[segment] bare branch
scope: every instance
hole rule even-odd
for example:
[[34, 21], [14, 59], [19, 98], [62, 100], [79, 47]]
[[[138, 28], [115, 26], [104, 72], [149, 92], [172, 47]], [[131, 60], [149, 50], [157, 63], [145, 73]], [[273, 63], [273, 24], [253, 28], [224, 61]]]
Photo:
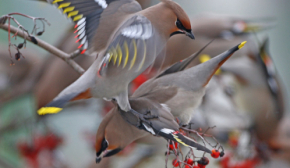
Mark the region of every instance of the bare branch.
[[76, 71], [81, 74], [85, 73], [84, 72], [84, 69], [73, 60], [72, 59], [72, 54], [68, 54], [60, 50], [44, 41], [35, 37], [31, 36], [26, 32], [20, 31], [17, 30], [19, 29], [11, 25], [5, 24], [0, 24], [0, 28], [6, 30], [7, 32], [10, 28], [10, 32], [12, 33], [16, 33], [17, 31], [17, 36], [24, 38], [28, 37], [27, 38], [28, 41], [32, 42], [42, 48], [60, 58], [66, 62]]

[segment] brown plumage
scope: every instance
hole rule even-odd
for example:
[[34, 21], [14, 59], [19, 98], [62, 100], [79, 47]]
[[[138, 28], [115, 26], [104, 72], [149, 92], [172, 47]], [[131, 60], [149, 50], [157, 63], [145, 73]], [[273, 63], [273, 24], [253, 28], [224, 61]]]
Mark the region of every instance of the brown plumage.
[[[65, 89], [50, 103], [45, 107], [39, 110], [39, 114], [53, 113], [48, 110], [52, 109], [58, 111], [69, 101], [83, 92], [86, 92], [89, 88], [91, 96], [98, 98], [115, 99], [122, 110], [127, 111], [132, 110], [128, 100], [128, 84], [146, 69], [153, 63], [157, 55], [161, 53], [168, 39], [175, 34], [184, 34], [193, 39], [194, 37], [192, 33], [189, 20], [186, 14], [178, 4], [172, 1], [168, 0], [141, 11], [136, 8], [136, 12], [130, 8], [126, 8], [128, 4], [136, 4], [136, 1], [122, 1], [123, 4], [117, 4], [121, 1], [111, 1], [103, 11], [101, 16], [100, 23], [96, 31], [100, 31], [106, 25], [110, 26], [110, 22], [102, 23], [106, 21], [105, 17], [113, 17], [105, 14], [108, 12], [115, 14], [114, 9], [129, 11], [134, 13], [126, 13], [122, 15], [123, 20], [110, 37], [107, 43], [107, 39], [101, 38], [97, 39], [100, 44], [104, 39], [106, 47], [101, 47], [100, 51], [98, 51], [98, 57], [87, 71], [76, 81]], [[96, 36], [101, 33], [107, 34], [108, 32], [104, 30], [104, 32], [97, 33]], [[81, 24], [89, 24], [82, 20]], [[107, 29], [112, 32], [113, 27]], [[82, 27], [78, 23], [77, 26]], [[59, 5], [63, 5], [61, 2]]]

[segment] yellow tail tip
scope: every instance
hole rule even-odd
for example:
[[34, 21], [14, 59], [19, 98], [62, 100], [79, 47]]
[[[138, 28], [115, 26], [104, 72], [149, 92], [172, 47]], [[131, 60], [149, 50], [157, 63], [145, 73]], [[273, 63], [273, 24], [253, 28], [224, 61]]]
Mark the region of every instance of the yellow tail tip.
[[238, 47], [240, 49], [244, 47], [244, 45], [248, 42], [246, 41], [242, 42]]
[[37, 111], [38, 115], [40, 115], [53, 114], [57, 113], [62, 110], [62, 108], [56, 107], [43, 107], [41, 108]]
[[201, 63], [203, 63], [211, 59], [212, 58], [208, 55], [206, 54], [202, 54], [204, 55], [201, 55], [199, 59]]

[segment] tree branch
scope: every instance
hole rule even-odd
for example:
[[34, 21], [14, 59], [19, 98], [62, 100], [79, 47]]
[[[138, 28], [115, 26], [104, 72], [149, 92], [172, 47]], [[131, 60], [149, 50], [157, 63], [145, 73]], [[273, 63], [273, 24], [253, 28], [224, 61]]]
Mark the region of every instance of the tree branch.
[[[30, 38], [33, 36], [28, 36], [30, 35], [25, 32], [21, 31], [17, 31], [18, 29], [12, 25], [8, 26], [8, 24], [0, 24], [0, 28], [7, 31], [10, 29], [10, 32], [15, 33], [17, 32], [17, 37], [18, 36], [19, 36], [23, 38], [27, 37], [27, 40], [34, 43], [35, 44], [49, 52], [60, 58], [66, 62], [76, 71], [81, 74], [82, 74], [85, 72], [83, 68], [73, 60], [71, 59], [76, 55], [73, 55], [73, 56], [62, 51], [44, 41], [35, 37], [33, 37], [34, 39]], [[36, 44], [34, 40], [36, 40], [37, 43]], [[76, 51], [75, 53], [77, 53]]]

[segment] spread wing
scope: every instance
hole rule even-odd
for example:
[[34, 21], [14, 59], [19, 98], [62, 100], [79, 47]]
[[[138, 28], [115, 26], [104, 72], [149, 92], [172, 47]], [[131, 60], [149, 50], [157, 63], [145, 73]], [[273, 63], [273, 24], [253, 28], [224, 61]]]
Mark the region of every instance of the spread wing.
[[161, 52], [165, 45], [165, 40], [162, 39], [151, 23], [145, 16], [135, 15], [126, 21], [119, 29], [113, 38], [112, 42], [107, 49], [99, 68], [99, 76], [109, 76], [111, 77], [119, 75], [122, 72], [126, 71], [126, 74], [133, 78], [137, 77], [142, 72], [153, 63], [157, 55]]
[[[128, 4], [136, 0], [46, 0], [50, 3], [56, 5], [58, 9], [75, 23], [75, 34], [76, 34], [75, 38], [77, 38], [77, 42], [80, 42], [80, 46], [78, 48], [83, 50], [82, 53], [84, 53], [91, 45], [92, 40], [95, 35], [97, 28], [99, 27], [100, 21], [105, 15], [107, 20], [111, 19], [107, 17], [113, 15], [118, 12], [118, 8], [124, 4]], [[138, 8], [130, 11], [133, 12], [140, 11], [141, 7], [137, 5], [132, 8]]]

